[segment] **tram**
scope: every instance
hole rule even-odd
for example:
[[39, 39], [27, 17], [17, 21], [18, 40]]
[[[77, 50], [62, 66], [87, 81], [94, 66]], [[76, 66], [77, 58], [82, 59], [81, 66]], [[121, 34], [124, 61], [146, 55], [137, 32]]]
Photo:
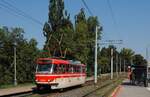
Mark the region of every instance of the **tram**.
[[86, 65], [82, 64], [78, 61], [66, 60], [51, 58], [39, 58], [36, 63], [37, 63], [36, 71], [35, 76], [35, 83], [36, 81], [37, 88], [46, 87], [53, 89], [61, 89], [73, 86], [80, 85], [84, 84], [85, 83], [86, 75]]

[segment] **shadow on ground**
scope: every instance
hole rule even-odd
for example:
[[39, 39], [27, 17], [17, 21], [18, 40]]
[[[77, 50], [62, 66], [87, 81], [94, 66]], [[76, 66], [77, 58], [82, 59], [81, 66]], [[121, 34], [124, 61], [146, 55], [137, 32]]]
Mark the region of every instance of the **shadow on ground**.
[[135, 82], [134, 84], [129, 81], [125, 82], [124, 82], [120, 85], [129, 86], [137, 86], [144, 87], [144, 83], [142, 82]]
[[32, 88], [32, 93], [35, 94], [42, 94], [55, 93], [61, 93], [69, 91], [75, 89], [81, 88], [82, 86], [80, 84], [79, 86], [75, 86], [62, 89], [57, 89], [53, 90], [49, 88], [45, 88], [37, 89], [36, 87]]

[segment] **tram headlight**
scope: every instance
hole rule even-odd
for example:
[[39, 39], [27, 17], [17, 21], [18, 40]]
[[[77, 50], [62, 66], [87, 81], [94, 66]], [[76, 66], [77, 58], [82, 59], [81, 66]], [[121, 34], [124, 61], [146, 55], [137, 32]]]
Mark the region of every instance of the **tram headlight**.
[[48, 82], [52, 82], [54, 80], [52, 79], [48, 79]]
[[48, 81], [49, 82], [51, 82], [50, 78]]

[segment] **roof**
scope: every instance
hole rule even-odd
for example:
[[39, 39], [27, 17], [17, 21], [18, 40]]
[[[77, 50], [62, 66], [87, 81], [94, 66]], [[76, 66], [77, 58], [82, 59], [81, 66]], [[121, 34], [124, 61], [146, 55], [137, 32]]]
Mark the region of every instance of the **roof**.
[[[69, 61], [67, 60], [58, 59], [48, 58], [38, 58], [37, 61], [37, 63], [41, 62], [46, 63], [59, 64], [69, 64]], [[48, 60], [49, 60], [49, 62], [45, 62]]]
[[41, 63], [42, 64], [46, 63], [59, 64], [66, 64], [79, 65], [85, 66], [83, 63], [82, 65], [80, 61], [66, 60], [59, 59], [51, 58], [38, 58], [37, 61], [37, 63]]

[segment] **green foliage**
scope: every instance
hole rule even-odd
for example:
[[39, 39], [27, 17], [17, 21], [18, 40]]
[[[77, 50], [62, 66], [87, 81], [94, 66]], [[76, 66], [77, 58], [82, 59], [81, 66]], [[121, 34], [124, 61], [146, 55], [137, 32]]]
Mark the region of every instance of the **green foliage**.
[[131, 60], [134, 54], [134, 51], [132, 50], [133, 49], [123, 48], [120, 53], [122, 57], [126, 59], [127, 60]]
[[17, 55], [17, 81], [20, 83], [26, 82], [30, 82], [33, 81], [34, 77], [35, 67], [35, 60], [38, 54], [37, 43], [35, 39], [32, 39], [28, 42], [24, 37], [24, 32], [22, 28], [12, 28], [10, 29], [6, 27], [2, 27], [4, 28], [0, 29], [0, 79], [0, 85], [7, 84], [12, 84], [14, 80], [14, 46], [15, 46], [14, 43], [16, 43]]
[[75, 38], [74, 38], [76, 42], [75, 45], [76, 45], [75, 48], [76, 46], [75, 50], [76, 54], [75, 55], [76, 59], [77, 59], [85, 63], [87, 63], [88, 58], [87, 57], [89, 50], [87, 46], [88, 42], [87, 44], [88, 40], [88, 36], [87, 38], [88, 32], [88, 26], [86, 20], [85, 14], [83, 9], [81, 9], [79, 13], [79, 14], [76, 15], [76, 17], [75, 22], [76, 20], [75, 25]]
[[[99, 23], [98, 18], [93, 16], [87, 17], [83, 9], [81, 9], [79, 13], [75, 16], [75, 23], [73, 28], [73, 24], [70, 20], [70, 16], [65, 9], [63, 0], [50, 0], [49, 9], [49, 14], [48, 22], [46, 22], [43, 28], [43, 31], [46, 38], [44, 49], [48, 51], [48, 56], [51, 57], [56, 57], [54, 56], [60, 57], [64, 57], [67, 59], [78, 60], [85, 64], [87, 64], [88, 70], [89, 71], [93, 71], [94, 63], [94, 56], [95, 38], [95, 30], [96, 26], [99, 26]], [[100, 41], [100, 34], [101, 36], [100, 30], [98, 30], [98, 38]]]
[[136, 65], [146, 65], [147, 63], [143, 56], [139, 54], [135, 54], [137, 55], [134, 55], [133, 59], [133, 63]]
[[[64, 14], [64, 1], [62, 0], [50, 0], [49, 9], [49, 15], [48, 22], [46, 22], [43, 28], [44, 35], [46, 38], [46, 40], [44, 48], [44, 49], [49, 51], [48, 52], [49, 57], [54, 57], [52, 56], [61, 57], [59, 56], [64, 57], [65, 55], [66, 57], [66, 52], [70, 52], [71, 54], [71, 50], [70, 46], [71, 47], [73, 43], [73, 25], [70, 20], [70, 14], [69, 16], [66, 10]], [[69, 55], [68, 55], [67, 56], [71, 56]]]
[[[135, 53], [132, 49], [124, 48], [123, 48], [120, 53], [120, 55], [125, 62], [126, 67], [129, 65], [133, 64], [132, 61], [133, 61], [133, 57]], [[123, 61], [122, 64], [124, 63]]]
[[110, 71], [110, 67], [109, 62], [110, 62], [109, 57], [105, 57], [103, 56], [102, 58], [102, 55], [98, 61], [98, 64], [100, 64], [98, 70], [101, 69], [101, 73], [106, 73]]

